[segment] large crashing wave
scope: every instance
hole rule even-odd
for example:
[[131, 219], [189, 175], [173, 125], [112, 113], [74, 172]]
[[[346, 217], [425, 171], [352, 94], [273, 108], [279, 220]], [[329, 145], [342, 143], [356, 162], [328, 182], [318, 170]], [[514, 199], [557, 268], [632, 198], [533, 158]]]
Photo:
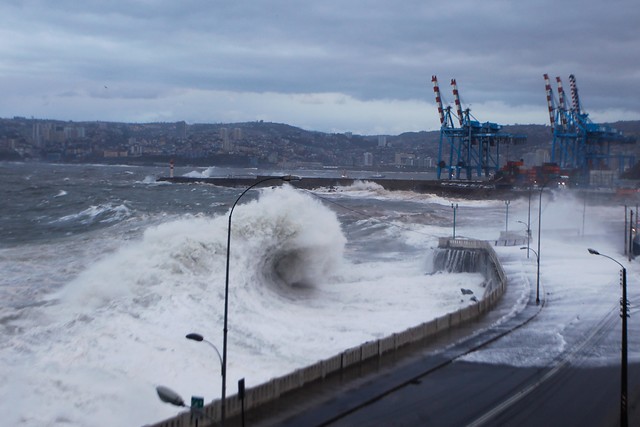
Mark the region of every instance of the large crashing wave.
[[[288, 186], [271, 189], [264, 189], [257, 200], [237, 205], [232, 216], [230, 255], [230, 279], [233, 283], [232, 292], [249, 292], [254, 297], [256, 288], [266, 288], [279, 292], [289, 292], [293, 288], [312, 287], [327, 281], [341, 264], [346, 241], [335, 213], [312, 196]], [[213, 218], [190, 216], [147, 229], [141, 241], [126, 246], [93, 265], [67, 286], [62, 297], [76, 307], [99, 307], [115, 303], [127, 305], [150, 304], [167, 291], [185, 292], [195, 298], [207, 300], [222, 296], [225, 277], [228, 214]]]
[[309, 195], [289, 187], [266, 190], [258, 200], [238, 207], [234, 212], [232, 220], [232, 250], [234, 271], [251, 271], [253, 265], [259, 267], [265, 279], [281, 285], [306, 287], [316, 285], [326, 280], [341, 262], [346, 241], [335, 213], [324, 206], [316, 199]]

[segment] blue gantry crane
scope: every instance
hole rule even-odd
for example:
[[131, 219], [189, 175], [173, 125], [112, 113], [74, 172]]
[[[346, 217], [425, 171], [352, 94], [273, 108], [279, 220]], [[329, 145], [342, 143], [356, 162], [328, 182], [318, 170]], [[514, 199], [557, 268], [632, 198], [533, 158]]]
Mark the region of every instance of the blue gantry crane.
[[569, 76], [571, 99], [570, 107], [566, 99], [560, 76], [556, 77], [558, 98], [555, 99], [548, 74], [544, 74], [545, 85], [551, 128], [553, 135], [551, 161], [557, 163], [561, 169], [573, 171], [577, 179], [583, 183], [587, 183], [590, 171], [595, 170], [610, 170], [614, 166], [612, 160], [616, 159], [619, 172], [623, 172], [628, 167], [632, 166], [635, 162], [634, 156], [621, 153], [613, 153], [611, 149], [613, 144], [635, 144], [635, 138], [626, 137], [619, 131], [608, 125], [593, 123], [589, 118], [588, 114], [583, 111], [578, 94], [576, 80], [573, 74]]
[[[498, 124], [489, 122], [481, 123], [472, 115], [469, 108], [462, 110], [456, 79], [451, 79], [451, 85], [453, 90], [455, 109], [455, 114], [450, 105], [444, 108], [437, 78], [434, 74], [432, 80], [441, 126], [438, 155], [437, 174], [437, 179], [441, 179], [444, 171], [447, 179], [460, 179], [461, 172], [465, 171], [466, 179], [471, 180], [474, 175], [479, 178], [483, 176], [488, 177], [496, 173], [500, 167], [500, 144], [519, 142], [525, 140], [527, 136], [501, 133], [502, 126]], [[455, 124], [454, 117], [457, 119]]]

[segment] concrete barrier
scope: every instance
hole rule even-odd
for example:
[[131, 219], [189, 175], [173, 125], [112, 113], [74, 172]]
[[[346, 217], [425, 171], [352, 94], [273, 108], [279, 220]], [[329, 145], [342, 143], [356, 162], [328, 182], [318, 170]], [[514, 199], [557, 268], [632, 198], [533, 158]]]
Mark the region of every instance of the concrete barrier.
[[[484, 277], [486, 285], [483, 297], [475, 304], [381, 339], [348, 349], [337, 355], [256, 386], [248, 388], [245, 392], [245, 411], [276, 399], [283, 394], [300, 388], [307, 384], [356, 365], [369, 359], [436, 335], [450, 328], [472, 320], [490, 310], [500, 298], [506, 289], [506, 276], [490, 243], [477, 240], [440, 238], [439, 249], [455, 251], [480, 251], [487, 261], [477, 265]], [[187, 412], [166, 420], [148, 427], [190, 427], [198, 425], [196, 419]], [[231, 417], [239, 414], [241, 410], [241, 402], [236, 394], [226, 399], [226, 416]], [[220, 400], [207, 404], [204, 409], [209, 420], [220, 421]]]
[[322, 372], [324, 377], [328, 375], [341, 369], [342, 367], [342, 354], [337, 355], [319, 362], [322, 366]]
[[343, 369], [347, 367], [361, 362], [361, 355], [362, 351], [360, 346], [349, 349], [345, 350], [342, 354], [342, 367]]
[[366, 360], [370, 358], [379, 356], [380, 352], [379, 345], [379, 341], [371, 341], [373, 342], [368, 342], [364, 343], [361, 347], [362, 351], [362, 361]]
[[396, 334], [393, 334], [390, 336], [379, 340], [380, 355], [381, 355], [389, 351], [395, 350], [396, 348]]

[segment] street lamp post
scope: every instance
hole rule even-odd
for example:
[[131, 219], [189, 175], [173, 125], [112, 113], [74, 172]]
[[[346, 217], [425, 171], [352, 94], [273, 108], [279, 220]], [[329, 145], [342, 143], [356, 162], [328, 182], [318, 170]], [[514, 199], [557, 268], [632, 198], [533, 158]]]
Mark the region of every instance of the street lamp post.
[[455, 239], [456, 233], [456, 213], [458, 206], [457, 202], [456, 204], [454, 204], [452, 202], [451, 206], [453, 210], [453, 239]]
[[210, 341], [206, 339], [201, 335], [196, 333], [190, 333], [185, 336], [188, 339], [193, 340], [199, 342], [204, 342], [210, 345], [214, 350], [219, 358], [220, 363], [221, 367], [221, 375], [222, 373], [222, 368], [223, 362], [222, 357], [216, 346]]
[[[531, 227], [531, 204], [532, 188], [531, 184], [529, 184], [528, 193], [528, 208], [527, 229], [527, 245], [528, 249], [530, 247]], [[529, 251], [527, 251], [527, 258], [529, 258]]]
[[506, 213], [505, 230], [505, 234], [509, 233], [508, 232], [508, 226], [509, 210], [510, 200], [505, 200], [504, 202], [506, 206]]
[[163, 386], [157, 386], [156, 389], [158, 396], [163, 402], [171, 404], [175, 406], [184, 407], [188, 406], [184, 402], [183, 398], [177, 393], [173, 390], [167, 387]]
[[215, 421], [208, 415], [203, 411], [201, 407], [197, 407], [194, 403], [193, 396], [192, 399], [192, 406], [186, 404], [181, 396], [176, 392], [168, 387], [164, 386], [157, 386], [156, 391], [161, 401], [180, 407], [185, 407], [191, 410], [192, 414], [196, 414], [199, 416], [203, 416], [211, 421]]
[[[538, 224], [538, 231], [537, 248], [536, 257], [537, 255], [538, 273], [538, 284], [539, 286], [539, 275], [540, 255], [541, 233], [541, 216], [542, 194], [544, 189], [547, 184], [547, 181], [539, 188], [539, 201]], [[539, 287], [537, 285], [536, 298], [536, 304], [539, 304], [540, 301], [539, 296]]]
[[518, 220], [517, 222], [522, 224], [526, 227], [527, 239], [527, 258], [529, 258], [529, 254], [530, 242], [531, 231], [529, 225], [530, 224], [525, 223], [522, 221]]
[[528, 235], [530, 238], [531, 232], [531, 226], [530, 228], [531, 222], [531, 197], [532, 191], [531, 193], [532, 188], [530, 183], [529, 187], [528, 202], [528, 214], [527, 227]]
[[533, 248], [527, 247], [521, 247], [520, 249], [522, 250], [526, 249], [527, 251], [527, 255], [531, 250], [536, 256], [537, 267], [536, 282], [536, 305], [538, 305], [540, 301], [539, 295], [540, 273], [540, 260], [539, 253], [535, 250]]
[[268, 177], [260, 180], [245, 189], [237, 198], [231, 208], [228, 219], [228, 229], [227, 242], [226, 265], [225, 286], [224, 303], [224, 316], [223, 339], [222, 370], [221, 411], [221, 425], [224, 426], [225, 418], [226, 394], [226, 378], [227, 356], [227, 344], [228, 322], [228, 305], [229, 283], [229, 271], [230, 251], [231, 233], [232, 215], [237, 204], [246, 193], [253, 188], [265, 182], [272, 180], [279, 180], [289, 182], [295, 180], [300, 180], [300, 178], [292, 175], [280, 176]]
[[621, 268], [622, 296], [620, 300], [622, 324], [621, 351], [621, 385], [620, 408], [620, 425], [623, 427], [628, 427], [627, 390], [627, 319], [629, 316], [629, 305], [627, 297], [626, 268], [619, 262], [610, 256], [600, 253], [596, 249], [589, 248], [588, 251], [590, 254], [602, 256], [611, 260], [618, 264]]

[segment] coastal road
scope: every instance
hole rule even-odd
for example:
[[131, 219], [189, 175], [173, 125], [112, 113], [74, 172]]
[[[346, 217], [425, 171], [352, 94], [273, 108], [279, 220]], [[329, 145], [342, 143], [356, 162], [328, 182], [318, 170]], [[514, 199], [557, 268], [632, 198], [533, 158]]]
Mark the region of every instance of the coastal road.
[[[528, 368], [450, 360], [451, 356], [462, 348], [454, 348], [444, 354], [419, 360], [352, 388], [343, 390], [332, 397], [285, 419], [261, 425], [300, 426], [561, 426], [619, 426], [620, 384], [620, 366], [587, 367], [581, 366], [581, 353], [595, 350], [603, 340], [619, 338], [619, 329], [611, 328], [586, 339], [582, 345], [564, 354], [555, 365], [539, 368]], [[629, 392], [630, 426], [640, 426], [640, 365], [632, 364], [629, 368]]]
[[[545, 381], [538, 383], [549, 371], [548, 369], [518, 368], [507, 366], [460, 362], [417, 381], [351, 413], [329, 421], [318, 419], [319, 423], [309, 425], [356, 426], [472, 426], [616, 426], [619, 418], [619, 367], [587, 368], [566, 367]], [[629, 373], [637, 379], [640, 374], [640, 366], [634, 365]], [[298, 423], [299, 419], [293, 418], [284, 425], [304, 425]], [[636, 411], [629, 425], [639, 425]], [[633, 395], [637, 406], [638, 389], [636, 381]]]
[[[549, 366], [542, 368], [519, 368], [511, 366], [455, 361], [396, 390], [349, 413], [344, 413], [318, 425], [345, 426], [376, 426], [380, 425], [409, 426], [595, 426], [620, 426], [620, 365], [592, 366], [585, 362], [588, 357], [615, 342], [619, 342], [620, 331], [617, 311], [612, 311], [578, 343], [566, 351]], [[628, 392], [629, 426], [640, 426], [640, 363], [629, 365], [629, 388]]]
[[[529, 303], [514, 315], [462, 339], [451, 337], [452, 343], [442, 351], [426, 351], [394, 365], [356, 379], [322, 386], [318, 390], [286, 396], [273, 406], [246, 415], [247, 425], [256, 426], [532, 426], [619, 426], [620, 406], [620, 364], [615, 362], [596, 366], [587, 362], [589, 356], [616, 345], [620, 339], [620, 322], [617, 310], [613, 310], [597, 323], [588, 325], [583, 337], [543, 367], [520, 367], [503, 364], [470, 362], [464, 356], [497, 344], [517, 330], [526, 337], [528, 328], [535, 332], [536, 317], [544, 312], [544, 303], [538, 306], [531, 297]], [[629, 367], [629, 426], [640, 426], [640, 364], [632, 363]], [[518, 290], [512, 288], [485, 323], [503, 315], [517, 298]], [[237, 420], [229, 420], [229, 425], [240, 425]], [[638, 301], [632, 301], [632, 306], [638, 306]]]

